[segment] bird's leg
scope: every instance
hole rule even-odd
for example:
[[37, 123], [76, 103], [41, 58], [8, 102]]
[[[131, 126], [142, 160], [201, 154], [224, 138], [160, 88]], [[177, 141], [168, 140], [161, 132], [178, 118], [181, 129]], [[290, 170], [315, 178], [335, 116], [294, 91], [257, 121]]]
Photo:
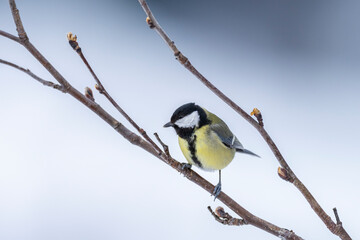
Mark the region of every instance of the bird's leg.
[[193, 164], [187, 163], [181, 163], [182, 167], [181, 165], [181, 170], [190, 169], [191, 169], [192, 165]]
[[217, 185], [216, 185], [212, 194], [213, 196], [214, 194], [214, 202], [220, 193], [221, 191], [221, 170], [219, 170], [219, 181]]

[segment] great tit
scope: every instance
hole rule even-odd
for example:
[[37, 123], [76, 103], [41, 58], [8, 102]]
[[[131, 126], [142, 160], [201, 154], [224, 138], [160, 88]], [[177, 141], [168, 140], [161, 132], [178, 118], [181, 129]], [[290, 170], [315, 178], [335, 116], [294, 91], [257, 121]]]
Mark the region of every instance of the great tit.
[[173, 127], [178, 135], [178, 139], [181, 150], [188, 162], [189, 163], [182, 166], [189, 168], [194, 165], [204, 170], [209, 171], [219, 170], [219, 182], [215, 187], [213, 193], [215, 200], [221, 191], [221, 169], [225, 168], [233, 159], [236, 152], [244, 153], [259, 157], [259, 156], [250, 151], [245, 149], [234, 134], [230, 130], [228, 126], [218, 117], [214, 114], [199, 106], [194, 103], [187, 103], [176, 109], [171, 118], [171, 121], [165, 124], [164, 127]]

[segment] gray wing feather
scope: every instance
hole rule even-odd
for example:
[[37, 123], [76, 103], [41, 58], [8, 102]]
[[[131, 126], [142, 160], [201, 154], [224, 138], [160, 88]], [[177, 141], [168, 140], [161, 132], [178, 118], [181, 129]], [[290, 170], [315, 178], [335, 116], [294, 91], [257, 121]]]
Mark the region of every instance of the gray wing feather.
[[225, 145], [230, 148], [235, 149], [244, 150], [244, 148], [237, 138], [236, 137], [230, 130], [227, 126], [226, 124], [212, 124], [210, 127], [212, 131], [214, 131], [224, 144]]
[[227, 126], [226, 124], [212, 124], [210, 127], [211, 130], [216, 133], [223, 143], [225, 145], [230, 148], [234, 149], [238, 152], [239, 152], [255, 156], [259, 157], [261, 157], [256, 154], [244, 148], [243, 146], [237, 138], [230, 130]]

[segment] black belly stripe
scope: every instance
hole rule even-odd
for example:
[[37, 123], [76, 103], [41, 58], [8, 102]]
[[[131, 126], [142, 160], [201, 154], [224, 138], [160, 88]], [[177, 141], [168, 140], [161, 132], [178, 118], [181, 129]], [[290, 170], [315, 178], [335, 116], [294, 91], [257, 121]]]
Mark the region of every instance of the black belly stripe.
[[202, 168], [202, 164], [201, 163], [198, 159], [196, 155], [196, 142], [195, 144], [196, 138], [196, 134], [195, 136], [194, 134], [193, 139], [189, 139], [187, 140], [188, 142], [188, 147], [190, 151], [191, 155], [191, 158], [196, 165], [201, 168]]

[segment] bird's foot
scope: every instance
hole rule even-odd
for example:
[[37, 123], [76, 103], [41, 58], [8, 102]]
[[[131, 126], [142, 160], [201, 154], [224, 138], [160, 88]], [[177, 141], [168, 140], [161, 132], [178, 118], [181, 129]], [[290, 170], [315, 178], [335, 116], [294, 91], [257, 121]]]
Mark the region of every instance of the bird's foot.
[[188, 163], [181, 163], [181, 170], [190, 169], [191, 169], [192, 165]]
[[221, 191], [221, 182], [219, 182], [215, 187], [212, 194], [214, 197], [214, 202], [220, 193]]

